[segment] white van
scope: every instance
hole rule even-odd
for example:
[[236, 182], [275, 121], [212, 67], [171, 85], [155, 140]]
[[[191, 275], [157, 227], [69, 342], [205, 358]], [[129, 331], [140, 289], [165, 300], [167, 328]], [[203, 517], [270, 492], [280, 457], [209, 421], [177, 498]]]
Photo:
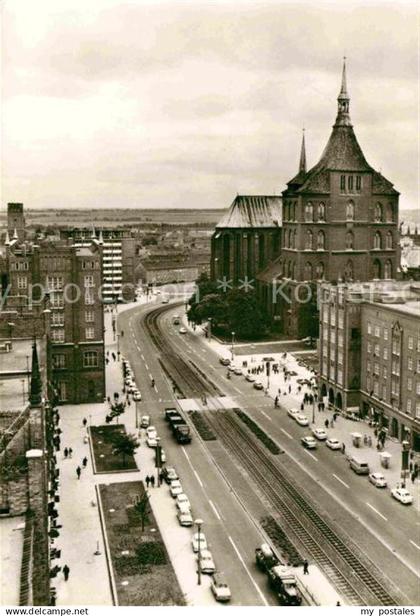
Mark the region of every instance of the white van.
[[352, 456], [349, 460], [350, 467], [356, 474], [363, 475], [369, 475], [370, 470], [369, 467], [368, 463], [364, 460], [363, 459], [356, 456]]

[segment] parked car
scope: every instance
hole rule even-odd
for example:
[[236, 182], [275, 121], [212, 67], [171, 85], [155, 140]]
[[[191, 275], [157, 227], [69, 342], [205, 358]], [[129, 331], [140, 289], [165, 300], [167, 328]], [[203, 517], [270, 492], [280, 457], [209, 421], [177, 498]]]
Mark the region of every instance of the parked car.
[[163, 477], [167, 484], [171, 484], [171, 481], [179, 479], [179, 477], [174, 467], [165, 467], [162, 469], [162, 473]]
[[312, 434], [319, 440], [327, 440], [328, 436], [326, 431], [323, 428], [315, 427], [313, 428], [312, 429]]
[[211, 574], [215, 572], [215, 564], [211, 552], [208, 550], [199, 551], [200, 553], [197, 558], [198, 565], [202, 573], [209, 573]]
[[151, 448], [156, 448], [158, 443], [155, 436], [151, 435], [153, 436], [147, 436], [146, 441], [147, 446]]
[[301, 442], [304, 447], [308, 449], [315, 449], [317, 448], [317, 444], [315, 439], [311, 436], [305, 436], [301, 438]]
[[193, 519], [190, 511], [188, 510], [181, 510], [177, 512], [177, 518], [181, 526], [190, 527], [193, 525]]
[[331, 449], [334, 450], [339, 450], [342, 448], [342, 444], [338, 439], [330, 437], [326, 441], [326, 446]]
[[262, 382], [258, 381], [256, 382], [254, 382], [253, 387], [257, 390], [263, 390], [264, 386], [263, 386]]
[[384, 488], [387, 486], [387, 482], [385, 477], [382, 473], [376, 472], [372, 472], [374, 473], [370, 473], [368, 478], [371, 483], [376, 487], [380, 488]]
[[184, 327], [182, 327], [179, 329], [179, 333], [182, 334], [186, 334], [187, 332], [186, 328]]
[[205, 533], [199, 532], [201, 533], [194, 533], [193, 537], [192, 538], [192, 549], [196, 554], [199, 550], [199, 546], [201, 551], [208, 549], [207, 542], [206, 538], [204, 534]]
[[230, 589], [228, 585], [222, 577], [218, 574], [214, 574], [211, 581], [211, 589], [216, 601], [222, 602], [226, 602], [230, 601], [231, 597], [231, 593]]
[[134, 401], [141, 401], [142, 398], [141, 393], [139, 390], [135, 390], [133, 394], [133, 397]]
[[243, 373], [241, 368], [239, 367], [235, 367], [233, 371], [235, 375], [241, 376]]
[[299, 414], [295, 416], [295, 418], [296, 422], [301, 426], [308, 426], [309, 424], [309, 420], [307, 416], [303, 414]]
[[176, 498], [178, 495], [183, 493], [183, 489], [180, 481], [178, 480], [172, 480], [170, 483], [170, 493], [173, 498]]
[[165, 450], [161, 448], [161, 462], [164, 463], [166, 462], [166, 454]]
[[256, 380], [255, 379], [254, 375], [253, 375], [249, 373], [247, 373], [245, 377], [247, 381], [252, 383]]
[[182, 493], [176, 496], [176, 505], [178, 509], [186, 508], [190, 510], [191, 509], [191, 505], [189, 500], [186, 494]]
[[150, 416], [148, 415], [144, 415], [141, 417], [140, 426], [142, 428], [148, 428], [150, 424]]
[[301, 414], [299, 410], [295, 408], [290, 408], [286, 410], [288, 411], [287, 412], [288, 416], [293, 418], [294, 419], [300, 414]]
[[146, 433], [147, 437], [154, 436], [156, 439], [157, 433], [155, 426], [153, 426], [149, 425], [146, 429]]
[[231, 362], [230, 363], [230, 359], [221, 357], [219, 360], [220, 364], [224, 366], [229, 366]]
[[406, 505], [414, 503], [413, 502], [413, 497], [407, 489], [403, 488], [395, 488], [391, 489], [391, 494], [393, 498]]

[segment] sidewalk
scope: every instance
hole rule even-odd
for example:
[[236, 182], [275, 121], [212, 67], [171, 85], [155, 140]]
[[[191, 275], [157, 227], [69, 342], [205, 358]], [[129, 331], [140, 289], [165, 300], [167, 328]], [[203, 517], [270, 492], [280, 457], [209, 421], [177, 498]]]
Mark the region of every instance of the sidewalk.
[[[57, 453], [58, 467], [60, 471], [60, 501], [57, 506], [59, 514], [60, 534], [52, 546], [61, 549], [61, 558], [52, 562], [62, 567], [66, 564], [70, 567], [69, 580], [65, 582], [62, 573], [51, 580], [57, 591], [57, 605], [112, 605], [113, 603], [105, 549], [99, 515], [95, 486], [104, 483], [144, 480], [144, 476], [157, 473], [154, 464], [154, 451], [146, 446], [144, 432], [141, 436], [141, 445], [135, 455], [139, 472], [93, 475], [90, 446], [84, 442], [87, 431], [82, 422], [85, 417], [90, 425], [105, 424], [105, 417], [109, 411], [107, 402], [98, 404], [66, 405], [59, 408], [62, 450]], [[195, 558], [191, 546], [192, 529], [180, 528], [175, 513], [175, 504], [169, 493], [168, 486], [165, 484], [159, 488], [150, 489], [150, 502], [173, 566], [188, 605], [215, 605], [209, 586], [210, 582], [208, 576], [203, 576], [202, 585], [198, 587]], [[112, 398], [114, 392], [122, 393], [123, 382], [121, 361], [114, 361], [110, 353], [110, 360], [106, 368], [106, 393]], [[106, 350], [116, 353], [117, 341], [113, 338], [112, 323], [112, 313], [106, 312], [105, 317], [105, 338]], [[135, 403], [131, 402], [121, 419], [128, 432], [135, 432]], [[88, 459], [87, 467], [83, 470], [79, 481], [76, 475], [76, 469], [86, 455]], [[73, 449], [72, 458], [65, 459], [62, 451], [67, 446]], [[141, 303], [119, 305], [119, 313]], [[95, 556], [98, 545], [100, 554]]]

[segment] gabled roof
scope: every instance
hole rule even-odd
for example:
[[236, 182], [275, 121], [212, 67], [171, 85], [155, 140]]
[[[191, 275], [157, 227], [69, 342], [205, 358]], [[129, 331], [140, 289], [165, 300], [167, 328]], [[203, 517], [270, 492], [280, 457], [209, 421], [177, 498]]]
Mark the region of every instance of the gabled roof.
[[280, 227], [282, 219], [282, 200], [280, 196], [257, 196], [238, 195], [233, 202], [228, 211], [217, 224], [215, 228], [231, 228]]

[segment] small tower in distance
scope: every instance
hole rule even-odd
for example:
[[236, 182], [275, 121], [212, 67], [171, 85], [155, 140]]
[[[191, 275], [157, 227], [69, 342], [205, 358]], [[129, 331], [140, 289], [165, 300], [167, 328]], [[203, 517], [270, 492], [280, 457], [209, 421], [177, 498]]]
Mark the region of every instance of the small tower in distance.
[[8, 203], [7, 222], [7, 226], [10, 238], [14, 236], [16, 230], [17, 238], [19, 241], [23, 241], [25, 238], [25, 227], [24, 208], [23, 203]]

